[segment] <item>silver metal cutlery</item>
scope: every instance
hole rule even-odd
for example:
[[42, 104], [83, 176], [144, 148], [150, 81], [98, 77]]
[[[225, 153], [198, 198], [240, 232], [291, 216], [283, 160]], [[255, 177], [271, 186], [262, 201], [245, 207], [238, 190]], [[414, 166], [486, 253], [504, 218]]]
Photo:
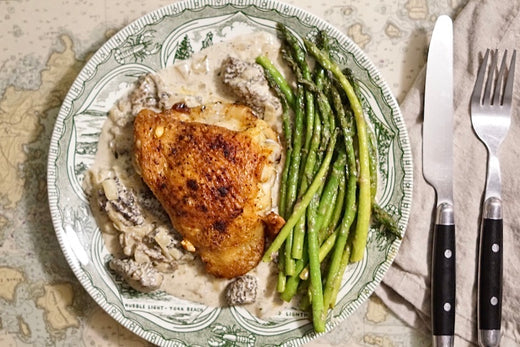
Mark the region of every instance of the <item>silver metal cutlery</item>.
[[453, 27], [451, 19], [447, 16], [440, 16], [436, 22], [430, 43], [426, 72], [424, 105], [423, 142], [423, 175], [427, 182], [434, 187], [437, 195], [435, 225], [433, 231], [431, 287], [431, 313], [433, 341], [433, 346], [453, 346], [454, 340], [455, 308], [455, 286], [456, 282], [455, 263], [455, 229], [453, 195], [453, 47]]
[[[499, 346], [500, 340], [502, 293], [503, 223], [501, 189], [501, 179], [500, 166], [497, 153], [501, 144], [505, 138], [510, 127], [516, 52], [514, 50], [508, 69], [507, 64], [507, 51], [505, 51], [498, 74], [496, 74], [497, 66], [498, 50], [491, 54], [488, 48], [478, 72], [471, 100], [471, 120], [474, 131], [487, 148], [488, 154], [487, 174], [480, 232], [478, 279], [478, 340], [480, 346]], [[488, 70], [488, 61], [491, 55], [491, 62]]]

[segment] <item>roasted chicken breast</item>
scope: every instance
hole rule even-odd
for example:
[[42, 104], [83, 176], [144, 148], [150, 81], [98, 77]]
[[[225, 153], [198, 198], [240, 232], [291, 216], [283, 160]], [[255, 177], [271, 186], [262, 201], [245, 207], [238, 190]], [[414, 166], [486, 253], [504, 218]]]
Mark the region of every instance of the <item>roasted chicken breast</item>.
[[254, 115], [249, 107], [236, 104], [217, 103], [208, 105], [190, 108], [183, 104], [176, 104], [169, 110], [159, 113], [146, 109], [139, 112], [134, 122], [134, 141], [136, 166], [142, 177], [167, 212], [174, 227], [184, 237], [183, 246], [199, 254], [209, 273], [219, 277], [231, 278], [245, 274], [257, 265], [264, 251], [266, 223], [279, 225], [279, 217], [273, 220], [271, 191], [276, 180], [277, 164], [280, 160], [281, 150], [276, 134], [265, 122]]

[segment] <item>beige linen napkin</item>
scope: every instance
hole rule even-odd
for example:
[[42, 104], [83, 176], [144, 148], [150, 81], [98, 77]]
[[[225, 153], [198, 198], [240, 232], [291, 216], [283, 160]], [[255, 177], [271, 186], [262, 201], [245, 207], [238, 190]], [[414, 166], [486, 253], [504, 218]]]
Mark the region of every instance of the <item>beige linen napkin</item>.
[[[456, 347], [476, 343], [476, 293], [478, 237], [480, 208], [486, 173], [486, 149], [473, 133], [470, 120], [469, 103], [477, 71], [486, 48], [509, 49], [509, 58], [514, 48], [518, 50], [511, 129], [499, 152], [502, 172], [504, 215], [504, 285], [503, 289], [502, 346], [520, 346], [520, 117], [520, 0], [509, 0], [482, 1], [475, 0], [469, 2], [454, 21], [454, 99], [455, 103], [454, 156], [454, 188], [457, 248], [456, 253], [457, 268], [456, 325]], [[401, 106], [409, 133], [414, 161], [414, 181], [413, 204], [406, 235], [394, 264], [386, 274], [382, 284], [376, 292], [386, 305], [406, 322], [425, 331], [430, 328], [430, 254], [432, 219], [435, 197], [434, 191], [425, 181], [422, 174], [422, 140], [421, 136], [423, 116], [424, 69]]]

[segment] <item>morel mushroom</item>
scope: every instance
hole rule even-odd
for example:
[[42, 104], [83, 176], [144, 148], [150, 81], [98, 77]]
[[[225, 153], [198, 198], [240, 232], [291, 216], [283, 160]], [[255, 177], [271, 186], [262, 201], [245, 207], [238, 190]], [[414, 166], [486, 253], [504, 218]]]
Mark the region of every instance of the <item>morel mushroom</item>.
[[119, 259], [113, 258], [109, 264], [110, 268], [123, 278], [131, 287], [141, 292], [150, 292], [159, 288], [163, 280], [163, 276], [155, 269], [151, 263], [144, 263], [140, 264], [130, 259]]
[[257, 293], [257, 279], [250, 275], [245, 275], [237, 278], [228, 284], [225, 295], [227, 303], [231, 306], [238, 305], [243, 305], [253, 303], [255, 302]]

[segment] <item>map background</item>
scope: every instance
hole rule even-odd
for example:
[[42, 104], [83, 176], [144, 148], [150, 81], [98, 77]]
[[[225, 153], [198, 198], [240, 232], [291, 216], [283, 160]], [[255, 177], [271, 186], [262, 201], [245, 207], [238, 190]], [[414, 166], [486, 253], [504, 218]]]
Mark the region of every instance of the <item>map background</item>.
[[[0, 346], [44, 346], [48, 345], [119, 346], [144, 346], [149, 344], [128, 331], [99, 308], [83, 289], [69, 268], [56, 239], [47, 205], [46, 162], [50, 136], [61, 103], [78, 72], [92, 54], [112, 35], [128, 23], [146, 13], [171, 2], [155, 0], [144, 2], [134, 0], [120, 1], [98, 0], [76, 1], [0, 0], [0, 257]], [[424, 64], [429, 40], [434, 21], [439, 14], [455, 15], [466, 0], [437, 2], [422, 0], [380, 0], [363, 3], [346, 0], [316, 1], [312, 0], [298, 1], [292, 0], [285, 2], [301, 7], [324, 19], [352, 38], [372, 60], [385, 78], [397, 99], [401, 100]], [[430, 344], [429, 337], [407, 327], [385, 308], [377, 297], [373, 297], [353, 315], [330, 333], [311, 343], [315, 345], [342, 345], [409, 346]]]

